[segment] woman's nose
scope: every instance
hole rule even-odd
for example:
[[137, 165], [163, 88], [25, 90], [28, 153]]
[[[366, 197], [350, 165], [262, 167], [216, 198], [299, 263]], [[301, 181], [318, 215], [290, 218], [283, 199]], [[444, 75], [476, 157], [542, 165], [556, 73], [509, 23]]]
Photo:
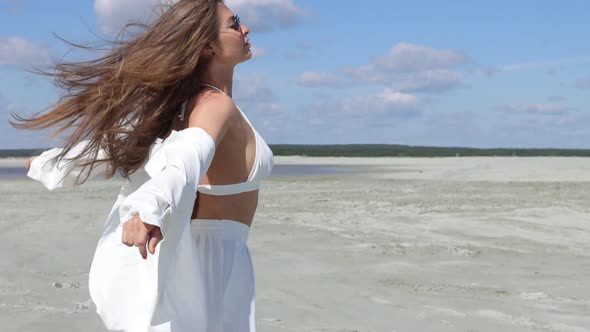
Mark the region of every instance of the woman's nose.
[[242, 33], [245, 35], [247, 35], [250, 31], [248, 26], [243, 24], [241, 26], [242, 29]]

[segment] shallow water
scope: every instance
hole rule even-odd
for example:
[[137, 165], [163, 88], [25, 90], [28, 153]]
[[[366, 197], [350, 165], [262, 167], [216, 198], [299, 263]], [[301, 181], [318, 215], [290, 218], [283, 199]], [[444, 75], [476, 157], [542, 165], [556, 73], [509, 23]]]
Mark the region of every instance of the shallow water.
[[[270, 176], [273, 177], [300, 177], [318, 175], [352, 173], [355, 171], [339, 165], [279, 165], [275, 164], [272, 172]], [[24, 167], [0, 167], [0, 180], [13, 179], [25, 179], [27, 174]]]

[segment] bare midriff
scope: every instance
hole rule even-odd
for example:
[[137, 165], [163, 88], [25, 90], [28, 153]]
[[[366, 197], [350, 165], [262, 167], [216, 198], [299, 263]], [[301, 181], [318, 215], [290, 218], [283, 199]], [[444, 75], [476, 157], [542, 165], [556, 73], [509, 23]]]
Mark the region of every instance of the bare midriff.
[[191, 219], [202, 219], [231, 220], [236, 221], [251, 226], [255, 214], [258, 201], [258, 190], [254, 191], [224, 196], [218, 196], [198, 193], [195, 202]]

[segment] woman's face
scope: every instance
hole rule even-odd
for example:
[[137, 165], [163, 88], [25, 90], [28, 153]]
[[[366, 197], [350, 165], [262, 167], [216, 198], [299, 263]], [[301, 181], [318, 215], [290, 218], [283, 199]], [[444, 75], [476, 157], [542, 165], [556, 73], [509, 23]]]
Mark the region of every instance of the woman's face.
[[213, 61], [217, 61], [225, 64], [234, 65], [249, 60], [252, 56], [248, 37], [249, 29], [246, 25], [240, 24], [238, 16], [233, 13], [226, 5], [220, 2], [218, 5], [218, 17], [220, 24], [220, 29], [218, 37], [212, 44], [214, 54]]

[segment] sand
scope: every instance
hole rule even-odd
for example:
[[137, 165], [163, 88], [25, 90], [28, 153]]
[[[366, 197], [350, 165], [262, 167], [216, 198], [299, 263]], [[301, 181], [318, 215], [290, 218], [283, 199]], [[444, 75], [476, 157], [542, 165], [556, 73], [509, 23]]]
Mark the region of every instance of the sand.
[[[400, 331], [590, 331], [590, 203], [590, 158], [327, 158], [275, 157], [275, 164], [307, 164], [342, 165], [359, 173], [298, 177], [270, 178], [263, 183], [259, 205], [249, 242], [255, 265], [257, 296], [257, 323], [259, 331], [385, 332]], [[25, 180], [0, 180], [0, 225], [4, 231], [0, 233], [0, 331], [104, 331], [88, 295], [87, 285], [88, 271], [101, 228], [120, 186], [118, 181], [93, 181], [77, 189], [47, 191], [38, 183]]]

